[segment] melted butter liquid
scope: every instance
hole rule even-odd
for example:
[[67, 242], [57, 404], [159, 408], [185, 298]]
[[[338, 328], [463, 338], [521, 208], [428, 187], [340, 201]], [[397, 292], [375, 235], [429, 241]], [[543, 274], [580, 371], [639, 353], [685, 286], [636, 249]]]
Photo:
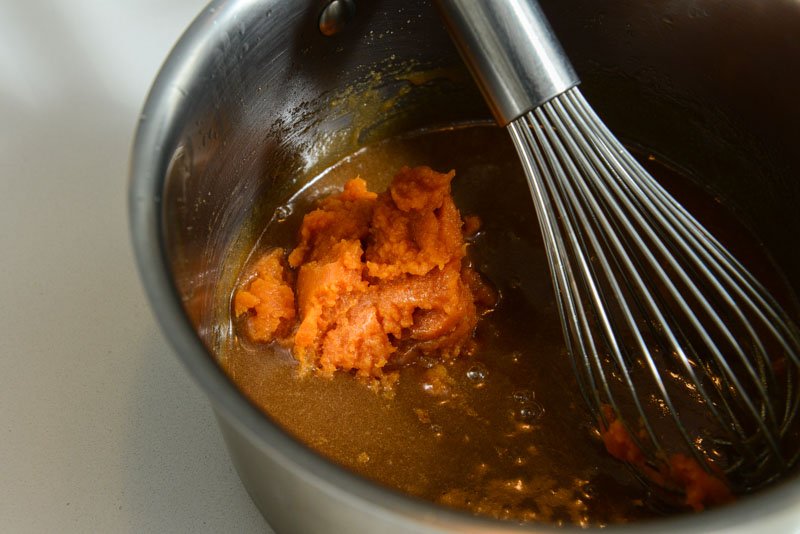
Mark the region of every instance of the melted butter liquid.
[[[453, 382], [445, 394], [434, 395], [421, 377], [425, 366], [404, 367], [393, 399], [375, 392], [341, 372], [331, 380], [310, 376], [298, 379], [294, 360], [286, 349], [233, 343], [219, 359], [229, 375], [250, 399], [283, 428], [334, 461], [380, 483], [422, 498], [490, 517], [551, 523], [604, 524], [652, 517], [658, 513], [630, 471], [606, 453], [580, 396], [565, 349], [542, 242], [525, 178], [506, 131], [494, 127], [478, 126], [419, 133], [368, 147], [328, 169], [280, 210], [257, 243], [256, 252], [275, 247], [293, 248], [302, 217], [319, 198], [338, 190], [345, 181], [360, 174], [374, 191], [382, 191], [400, 166], [428, 165], [439, 171], [456, 170], [452, 193], [463, 216], [478, 215], [484, 224], [468, 246], [472, 263], [501, 292], [501, 302], [495, 310], [480, 321], [476, 334], [479, 348], [474, 356], [462, 358], [447, 367]], [[648, 170], [678, 187], [677, 195], [719, 234], [735, 236], [741, 257], [762, 254], [757, 244], [742, 240], [741, 228], [712, 201], [686, 185], [675, 173], [651, 160]]]

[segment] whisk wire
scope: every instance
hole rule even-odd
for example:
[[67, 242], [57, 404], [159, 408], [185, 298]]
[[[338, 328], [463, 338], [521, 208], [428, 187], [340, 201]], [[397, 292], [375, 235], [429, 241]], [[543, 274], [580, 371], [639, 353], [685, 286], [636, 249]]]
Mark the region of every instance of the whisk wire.
[[[701, 437], [689, 431], [671, 390], [682, 385], [699, 398], [718, 427], [706, 432], [709, 443], [738, 451], [723, 469], [749, 487], [764, 481], [760, 472], [776, 461], [783, 469], [799, 460], [794, 450], [786, 457], [781, 445], [798, 416], [800, 401], [796, 386], [799, 345], [795, 327], [761, 285], [710, 233], [658, 184], [605, 127], [575, 87], [508, 125], [521, 158], [540, 218], [568, 350], [582, 393], [599, 419], [608, 424], [601, 406], [608, 404], [637, 446], [665, 459], [664, 428], [654, 426], [652, 408], [647, 408], [641, 399], [648, 396], [663, 407], [661, 420], [670, 420], [685, 447], [709, 473], [721, 469], [710, 464], [707, 447], [700, 447]], [[781, 347], [787, 360], [786, 385], [779, 387], [773, 360], [769, 360], [767, 340]], [[651, 386], [634, 378], [641, 364]], [[665, 383], [665, 373], [677, 382], [675, 386]], [[644, 435], [631, 427], [636, 421]]]
[[[738, 312], [737, 314], [742, 323], [745, 328], [750, 328], [748, 322], [744, 319], [744, 315], [738, 311], [736, 306], [728, 292], [727, 288], [723, 288], [721, 285], [717, 284], [716, 287], [720, 294], [724, 296], [733, 309]], [[656, 217], [661, 217], [661, 210], [657, 210], [651, 205], [647, 205], [638, 213], [642, 213], [646, 215], [652, 215]], [[660, 187], [657, 183], [653, 181], [651, 177], [636, 162], [635, 167], [638, 174], [645, 179], [651, 182], [653, 187]], [[655, 229], [671, 228], [673, 226], [677, 226], [678, 230], [687, 225], [669, 225], [662, 217], [658, 221], [661, 226], [654, 226]], [[703, 267], [704, 264], [693, 254], [693, 249], [688, 247], [685, 249], [692, 253], [692, 266], [698, 266]], [[684, 245], [686, 243], [675, 236], [669, 236], [666, 242], [680, 245]], [[754, 342], [759, 343], [759, 350], [755, 355], [760, 356], [765, 352], [757, 336], [753, 335]], [[620, 178], [620, 182], [625, 182], [627, 178], [627, 173], [621, 172], [619, 176]], [[738, 265], [738, 270], [733, 271], [737, 273], [742, 272], [747, 274], [738, 262], [734, 265]], [[715, 279], [709, 275], [712, 273], [702, 273], [710, 279], [710, 283], [715, 284]], [[728, 280], [730, 288], [736, 289], [738, 286], [730, 280]], [[695, 250], [702, 254], [706, 249], [702, 247], [698, 246]], [[694, 226], [698, 228], [702, 228], [692, 217], [691, 221]], [[687, 236], [692, 240], [694, 236], [690, 232]], [[574, 96], [573, 91], [564, 96]], [[669, 217], [670, 213], [668, 210], [663, 213]], [[765, 359], [759, 358], [759, 363], [763, 363]], [[744, 298], [748, 298], [744, 293], [740, 294]], [[717, 273], [723, 275], [725, 274], [722, 270]], [[755, 311], [758, 309], [753, 304], [753, 310]], [[708, 260], [713, 266], [714, 264], [710, 262], [710, 258], [703, 258]], [[609, 161], [613, 164], [614, 160], [612, 159]], [[587, 133], [584, 129], [583, 134]], [[688, 222], [685, 220], [681, 222]], [[645, 195], [647, 190], [644, 191]]]
[[[567, 257], [562, 254], [564, 247], [561, 233], [554, 230], [553, 226], [557, 219], [541, 178], [538, 174], [527, 182], [538, 211], [547, 215], [538, 219], [544, 236], [548, 261], [556, 290], [555, 294], [563, 330], [568, 333], [566, 340], [568, 353], [577, 355], [571, 359], [576, 375], [581, 383], [581, 391], [592, 409], [600, 406], [601, 401], [593, 374], [584, 375], [580, 370], [591, 368], [590, 355], [596, 357], [597, 353], [593, 338], [582, 333], [580, 329], [588, 327], [583, 307], [574, 297], [577, 293], [577, 289], [573, 287], [577, 279], [573, 274], [571, 265]], [[544, 157], [532, 137], [531, 131], [525, 125], [514, 122], [508, 126], [515, 145], [524, 147], [526, 142], [533, 150], [520, 153], [521, 162], [526, 169], [542, 168], [544, 174], [549, 174], [549, 168], [544, 163]], [[576, 357], [582, 358], [584, 367], [577, 365]], [[593, 393], [590, 399], [587, 391]], [[589, 383], [583, 383], [584, 377]], [[578, 347], [572, 346], [577, 341]], [[608, 386], [604, 383], [604, 390]]]
[[[633, 265], [627, 269], [635, 275], [639, 287], [634, 288], [632, 283], [628, 283], [628, 292], [632, 297], [641, 313], [645, 313], [644, 307], [653, 311], [657, 323], [661, 325], [671, 325], [678, 331], [680, 325], [665, 314], [670, 311], [663, 304], [659, 294], [649, 291], [652, 283], [649, 279], [642, 280], [646, 271], [642, 266], [640, 258], [636, 255], [626, 255], [625, 259], [630, 259]], [[573, 146], [572, 151], [578, 158], [581, 164], [582, 171], [592, 177], [596, 177], [596, 170], [603, 174], [603, 180], [610, 181], [611, 188], [615, 185], [608, 174], [609, 170], [594, 155], [582, 136], [575, 136], [578, 147]], [[679, 331], [676, 337], [670, 328], [666, 328], [664, 333], [670, 341], [669, 345], [662, 343], [662, 350], [668, 353], [671, 347], [677, 347], [676, 355], [684, 365], [685, 369], [703, 397], [708, 401], [712, 410], [716, 410], [695, 373], [681, 345], [676, 338], [681, 336]], [[614, 199], [600, 182], [597, 182], [597, 199], [602, 202], [601, 214], [610, 210], [619, 210], [619, 206], [614, 204]], [[612, 219], [606, 222], [613, 227], [613, 231], [606, 231], [607, 234], [623, 237], [629, 233], [636, 234], [634, 227], [624, 228], [629, 219]], [[569, 131], [575, 126], [558, 102], [552, 103]], [[614, 272], [621, 272], [624, 267], [618, 260]], [[637, 244], [623, 243], [626, 250]], [[622, 282], [630, 282], [629, 278], [622, 276]], [[644, 354], [651, 361], [649, 350]], [[591, 161], [587, 162], [584, 154], [588, 155]], [[647, 326], [653, 328], [652, 324], [648, 321]], [[639, 291], [642, 299], [636, 297]], [[647, 300], [646, 305], [640, 300]], [[652, 363], [651, 369], [656, 366]]]
[[[577, 345], [587, 350], [579, 356], [584, 359], [584, 369], [593, 369], [602, 370], [601, 356], [598, 351], [591, 333], [591, 323], [587, 317], [583, 302], [574, 296], [582, 294], [582, 290], [577, 287], [580, 278], [574, 275], [572, 263], [564, 243], [563, 234], [557, 230], [557, 219], [551, 203], [558, 202], [557, 211], [564, 214], [564, 206], [559, 196], [546, 193], [548, 189], [553, 183], [551, 172], [564, 174], [548, 144], [538, 144], [533, 135], [541, 138], [541, 132], [524, 124], [513, 123], [508, 127], [519, 146], [527, 146], [531, 149], [520, 156], [523, 164], [527, 169], [540, 168], [542, 173], [530, 175], [529, 185], [534, 195], [534, 200], [539, 210], [554, 217], [544, 226], [548, 227], [545, 236], [555, 235], [554, 240], [546, 239], [546, 246], [556, 259], [550, 264], [557, 269], [553, 272], [553, 279], [556, 289], [556, 296], [559, 302], [566, 302], [568, 306], [567, 312], [562, 314], [562, 318], [573, 318], [571, 324], [564, 325], [564, 331], [568, 333], [567, 338], [568, 347], [572, 345], [574, 339]], [[594, 373], [578, 373], [579, 381], [583, 383], [583, 376], [594, 389], [591, 392], [595, 414], [607, 425], [603, 411], [599, 409], [601, 402], [599, 391], [595, 386]], [[606, 397], [616, 414], [621, 412], [612, 394], [607, 375], [598, 371], [598, 378]], [[628, 427], [628, 421], [621, 421], [635, 441], [639, 442], [637, 434]], [[530, 116], [531, 124], [535, 123], [535, 118]], [[566, 235], [574, 239], [576, 235]], [[585, 391], [583, 396], [590, 396]]]
[[[613, 225], [608, 219], [598, 201], [601, 200], [613, 210], [620, 210], [613, 197], [609, 194], [597, 172], [604, 168], [595, 161], [593, 165], [587, 160], [583, 151], [576, 146], [575, 137], [569, 135], [572, 125], [563, 123], [557, 100], [541, 106], [553, 125], [551, 140], [563, 159], [568, 162], [570, 173], [581, 194], [581, 202], [572, 195], [573, 205], [579, 208], [584, 204], [588, 204], [588, 210], [593, 216], [593, 220], [599, 227], [599, 234], [605, 241], [610, 243], [617, 254], [611, 254], [610, 258], [615, 259], [631, 274], [639, 294], [657, 314], [656, 318], [660, 324], [665, 322], [653, 302], [653, 297], [647, 285], [643, 283], [639, 272], [632, 263], [626, 247], [620, 238], [623, 234], [614, 231]], [[684, 440], [691, 445], [692, 441], [685, 429], [679, 422], [679, 414], [664, 384], [647, 342], [642, 334], [636, 321], [630, 311], [631, 307], [628, 299], [633, 297], [636, 301], [637, 293], [625, 293], [619, 288], [620, 280], [630, 282], [630, 278], [611, 276], [618, 271], [612, 268], [593, 230], [584, 216], [581, 225], [592, 243], [592, 252], [599, 259], [602, 266], [601, 270], [610, 284], [614, 301], [620, 302], [623, 316], [629, 332], [633, 334], [639, 352], [643, 357], [669, 414], [673, 417]], [[628, 219], [614, 219], [619, 223], [630, 226]], [[605, 298], [604, 302], [596, 304], [605, 310], [609, 299]], [[651, 441], [661, 448], [659, 441], [652, 435]], [[579, 173], [575, 166], [576, 160], [583, 173]], [[567, 190], [571, 189], [569, 182], [562, 185]], [[621, 331], [618, 326], [613, 326], [615, 334]], [[645, 420], [645, 413], [640, 413], [641, 418]], [[558, 138], [555, 134], [556, 131], [562, 133]], [[628, 227], [627, 232], [636, 232]], [[702, 457], [697, 452], [698, 460]], [[688, 449], [694, 452], [695, 447]], [[627, 378], [628, 371], [624, 369]]]
[[[615, 175], [610, 173], [606, 165], [610, 163], [608, 159], [598, 158], [594, 151], [588, 146], [587, 133], [580, 120], [573, 122], [574, 110], [564, 108], [571, 108], [569, 100], [563, 104], [558, 98], [542, 107], [552, 106], [556, 112], [556, 127], [564, 130], [566, 140], [571, 147], [573, 154], [579, 161], [584, 173], [590, 173], [593, 178], [602, 178], [603, 180], [588, 180], [596, 186], [595, 193], [604, 200], [604, 207], [594, 206], [595, 213], [604, 218], [604, 213], [610, 210], [611, 213], [627, 213], [629, 217], [618, 217], [613, 219], [616, 232], [605, 230], [613, 236], [627, 236], [634, 241], [633, 245], [627, 245], [642, 252], [658, 276], [660, 282], [668, 286], [671, 293], [678, 295], [683, 312], [692, 315], [695, 326], [699, 326], [688, 304], [683, 300], [669, 277], [642, 241], [632, 224], [632, 220], [639, 223], [639, 227], [651, 240], [651, 245], [658, 249], [712, 317], [722, 330], [726, 330], [725, 325], [681, 266], [667, 251], [662, 237], [653, 231], [653, 227], [646, 217], [647, 213], [657, 215], [655, 210], [642, 209], [638, 205], [640, 198], [629, 196], [630, 190], [625, 190], [625, 179], [615, 179]], [[647, 283], [642, 283], [640, 275], [644, 270], [626, 263], [627, 271], [636, 279], [638, 288], [647, 298], [648, 307], [661, 325], [677, 324], [669, 321], [661, 314], [663, 308], [655, 304]], [[667, 328], [667, 333], [673, 349], [711, 409], [714, 410], [713, 404], [697, 379], [681, 346], [671, 331]], [[723, 288], [718, 288], [730, 305], [735, 306]], [[761, 353], [763, 349], [753, 331], [753, 338]], [[753, 369], [749, 368], [752, 377], [758, 384], [757, 375]], [[576, 127], [582, 135], [568, 135]], [[740, 312], [734, 309], [744, 324], [746, 322]], [[626, 209], [622, 209], [617, 200], [621, 201]], [[618, 253], [623, 250], [615, 243]], [[728, 339], [733, 343], [732, 335], [728, 335]], [[774, 414], [770, 413], [771, 419], [774, 423]], [[691, 251], [693, 261], [697, 259]], [[624, 232], [620, 230], [620, 226], [624, 226]], [[749, 367], [749, 362], [745, 359], [745, 364]], [[613, 195], [607, 188], [613, 189]], [[595, 171], [600, 170], [600, 177]], [[753, 412], [756, 407], [750, 407]], [[591, 162], [587, 162], [587, 155]], [[576, 147], [576, 143], [582, 146]]]
[[[767, 330], [792, 362], [797, 366], [797, 351], [789, 345], [788, 340], [797, 340], [798, 336], [791, 323], [781, 311], [779, 307], [759, 283], [734, 259], [700, 226], [692, 218], [690, 224], [685, 218], [677, 222], [673, 220], [672, 226], [683, 232], [684, 236], [694, 241], [694, 245], [709, 265], [717, 269], [719, 275], [744, 301], [745, 307], [755, 313], [760, 325]], [[757, 348], [753, 353], [756, 363], [759, 367], [758, 375], [772, 385], [775, 381], [774, 372], [764, 356], [765, 349], [756, 337]], [[796, 402], [786, 404], [782, 420], [780, 435], [784, 435], [789, 425], [794, 419]], [[705, 235], [709, 238], [708, 245], [715, 258], [709, 258], [704, 248], [699, 246], [690, 230], [692, 226], [696, 227], [701, 237]], [[670, 207], [676, 207], [678, 217], [685, 212], [667, 195], [665, 201], [669, 203], [668, 207], [660, 206], [667, 216], [671, 216]], [[627, 152], [622, 152], [627, 156], [621, 159], [623, 163], [628, 162], [630, 167], [636, 167], [639, 173], [647, 174]], [[590, 124], [594, 129], [605, 131], [605, 138], [610, 138], [611, 142], [618, 143], [602, 124]], [[653, 182], [654, 194], [666, 195], [658, 184]], [[579, 93], [566, 95], [570, 102], [578, 98], [585, 103]], [[740, 311], [739, 318], [745, 329], [751, 325], [745, 320]], [[586, 110], [580, 112], [594, 115], [592, 110], [585, 104]], [[792, 398], [792, 391], [786, 389], [787, 398]], [[791, 374], [786, 377], [790, 384], [792, 378]], [[659, 203], [660, 197], [656, 196], [655, 201]], [[737, 312], [740, 308], [733, 306]]]
[[744, 298], [752, 310], [760, 315], [760, 319], [770, 328], [775, 322], [781, 329], [771, 328], [772, 334], [796, 364], [800, 364], [800, 354], [788, 344], [788, 340], [797, 340], [800, 334], [771, 295], [711, 233], [706, 229], [652, 178], [620, 143], [600, 119], [579, 91], [575, 90], [564, 93], [565, 100], [572, 104], [572, 109], [582, 117], [587, 137], [597, 143], [596, 147], [609, 156], [605, 149], [613, 150], [608, 160], [613, 165], [623, 165], [617, 168], [621, 177], [645, 182], [645, 187], [639, 191], [646, 198], [651, 199], [658, 208], [653, 213], [663, 214], [670, 222], [660, 221], [665, 227], [678, 232], [692, 243], [705, 262], [716, 269], [717, 274], [724, 277], [728, 286]]
[[[562, 213], [567, 213], [561, 224], [584, 228], [584, 232], [566, 232], [571, 247], [570, 252], [579, 264], [583, 282], [593, 314], [599, 318], [600, 330], [625, 384], [632, 393], [631, 398], [651, 442], [660, 448], [660, 443], [644, 412], [637, 389], [630, 373], [630, 362], [635, 360], [626, 354], [626, 347], [620, 344], [619, 335], [620, 327], [615, 324], [619, 314], [630, 329], [640, 350], [644, 348], [645, 344], [623, 296], [616, 314], [610, 312], [609, 300], [603, 289], [596, 281], [601, 280], [597, 273], [612, 273], [608, 259], [598, 243], [599, 239], [581, 202], [586, 197], [585, 180], [580, 175], [556, 132], [559, 126], [551, 126], [547, 114], [550, 107], [546, 104], [533, 112], [536, 120], [533, 131], [540, 134], [538, 139], [550, 156], [549, 161], [551, 165], [566, 166], [566, 172], [557, 173], [558, 181], [549, 183], [550, 191]], [[622, 296], [616, 277], [604, 277], [602, 281], [611, 285], [611, 290], [614, 294]], [[593, 261], [599, 264], [599, 269], [594, 268]], [[592, 246], [587, 248], [586, 240]], [[573, 181], [567, 177], [577, 177]], [[604, 238], [609, 236], [601, 233]]]

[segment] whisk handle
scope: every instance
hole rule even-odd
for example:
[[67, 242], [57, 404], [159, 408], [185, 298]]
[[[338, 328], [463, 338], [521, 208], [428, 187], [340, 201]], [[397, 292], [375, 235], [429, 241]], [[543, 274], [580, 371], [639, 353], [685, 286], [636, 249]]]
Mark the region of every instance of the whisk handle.
[[485, 97], [498, 123], [503, 126], [579, 83], [578, 78], [536, 0], [435, 0], [452, 37]]

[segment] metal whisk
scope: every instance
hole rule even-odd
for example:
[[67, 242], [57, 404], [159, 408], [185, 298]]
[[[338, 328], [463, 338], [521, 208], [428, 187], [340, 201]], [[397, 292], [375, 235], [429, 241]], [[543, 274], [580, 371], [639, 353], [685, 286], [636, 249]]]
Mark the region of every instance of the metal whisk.
[[770, 481], [796, 466], [800, 452], [800, 333], [784, 311], [754, 277], [648, 173], [604, 125], [577, 89], [578, 79], [536, 2], [523, 0], [437, 0], [444, 19], [499, 123], [508, 127], [526, 173], [543, 234], [567, 346], [582, 394], [601, 425], [609, 425], [609, 414], [621, 422], [650, 466], [657, 466], [675, 451], [692, 455], [707, 472], [723, 476], [736, 492], [749, 491]]

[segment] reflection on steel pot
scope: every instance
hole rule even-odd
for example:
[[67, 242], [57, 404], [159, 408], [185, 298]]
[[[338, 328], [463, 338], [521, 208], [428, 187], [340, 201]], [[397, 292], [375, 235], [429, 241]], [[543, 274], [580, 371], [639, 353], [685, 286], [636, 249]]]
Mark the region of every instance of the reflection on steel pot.
[[[213, 2], [190, 27], [167, 60], [145, 105], [133, 150], [130, 192], [132, 236], [142, 278], [160, 323], [183, 361], [210, 398], [237, 470], [256, 504], [278, 532], [490, 532], [548, 530], [552, 527], [503, 523], [455, 512], [384, 489], [325, 460], [281, 430], [244, 398], [218, 367], [210, 350], [226, 335], [215, 316], [226, 303], [215, 287], [232, 281], [236, 252], [249, 250], [266, 221], [288, 196], [301, 187], [297, 176], [310, 176], [360, 146], [413, 128], [491, 117], [428, 1], [339, 2], [347, 20], [327, 20], [329, 37], [319, 30], [326, 1], [234, 0]], [[800, 4], [791, 0], [720, 2], [701, 0], [618, 1], [560, 0], [541, 3], [583, 82], [582, 88], [612, 129], [625, 139], [651, 148], [709, 181], [703, 186], [724, 196], [765, 245], [797, 294], [800, 290], [800, 248], [787, 245], [800, 231], [797, 147], [800, 116], [793, 89], [800, 84], [800, 70], [786, 67], [800, 62], [800, 42], [795, 37], [800, 21]], [[800, 524], [800, 481], [795, 477], [725, 509], [640, 525], [651, 530], [698, 529], [791, 529]]]

